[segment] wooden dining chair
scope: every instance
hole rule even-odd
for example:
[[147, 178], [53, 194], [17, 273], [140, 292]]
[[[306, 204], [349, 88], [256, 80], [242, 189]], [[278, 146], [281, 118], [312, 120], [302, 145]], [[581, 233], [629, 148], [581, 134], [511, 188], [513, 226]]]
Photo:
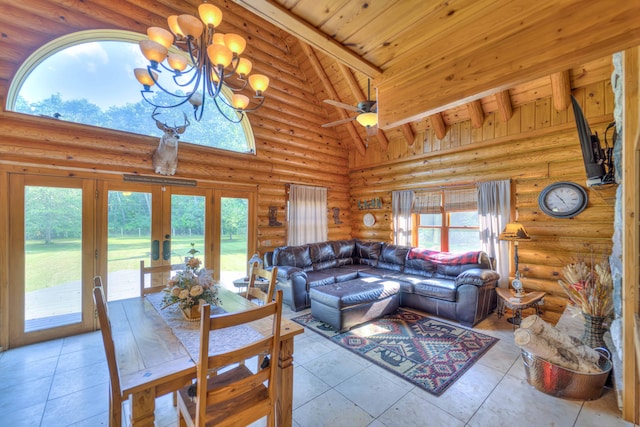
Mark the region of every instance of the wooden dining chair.
[[[270, 271], [254, 267], [250, 278], [245, 297], [249, 300], [256, 298], [264, 304], [273, 301], [274, 294], [277, 280], [277, 267], [275, 267]], [[264, 291], [257, 283], [259, 279], [268, 281]]]
[[108, 314], [108, 309], [101, 278], [100, 276], [94, 276], [94, 283], [93, 296], [97, 311], [108, 366], [110, 382], [109, 407], [109, 427], [120, 427], [122, 424], [122, 409], [123, 397], [116, 357], [111, 325]]
[[[275, 391], [277, 362], [271, 363], [263, 368], [258, 367], [255, 373], [242, 363], [247, 359], [262, 355], [269, 355], [271, 361], [278, 361], [282, 307], [282, 291], [278, 290], [275, 301], [246, 311], [210, 316], [210, 308], [208, 304], [202, 307], [200, 331], [200, 345], [197, 372], [195, 402], [189, 395], [189, 386], [178, 391], [179, 426], [195, 426], [214, 425], [218, 427], [246, 425], [267, 416], [267, 426], [275, 426]], [[237, 349], [221, 353], [215, 351], [215, 340], [213, 344], [213, 353], [209, 353], [210, 332], [220, 329], [244, 324], [269, 317], [273, 318], [271, 333]], [[229, 370], [220, 371], [228, 366]]]
[[[166, 288], [167, 285], [165, 281], [162, 284], [154, 286], [153, 279], [153, 274], [164, 273], [181, 270], [185, 268], [185, 264], [177, 264], [153, 266], [145, 266], [144, 260], [140, 260], [140, 296], [145, 296], [146, 294], [159, 292]], [[147, 275], [150, 275], [150, 287], [145, 287], [145, 279]]]

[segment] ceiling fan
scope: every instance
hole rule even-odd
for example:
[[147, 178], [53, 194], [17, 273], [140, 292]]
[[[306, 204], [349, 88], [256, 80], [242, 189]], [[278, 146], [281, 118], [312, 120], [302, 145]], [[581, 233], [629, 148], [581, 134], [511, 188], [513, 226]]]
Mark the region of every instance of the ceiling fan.
[[322, 127], [331, 127], [350, 122], [354, 120], [366, 128], [367, 136], [374, 136], [377, 132], [377, 101], [371, 100], [370, 91], [370, 79], [368, 83], [367, 100], [359, 102], [355, 107], [351, 105], [332, 100], [324, 100], [324, 102], [334, 106], [358, 113], [356, 116], [328, 123], [322, 125]]

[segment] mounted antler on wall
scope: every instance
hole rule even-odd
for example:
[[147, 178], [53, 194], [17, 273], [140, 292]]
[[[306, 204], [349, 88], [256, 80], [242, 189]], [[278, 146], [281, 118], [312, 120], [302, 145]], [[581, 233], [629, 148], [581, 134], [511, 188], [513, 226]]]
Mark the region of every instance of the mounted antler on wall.
[[154, 110], [152, 117], [156, 122], [157, 127], [165, 133], [160, 139], [159, 147], [154, 151], [152, 159], [154, 168], [156, 173], [164, 175], [174, 175], [177, 167], [177, 159], [179, 135], [184, 133], [186, 129], [190, 124], [185, 113], [184, 116], [185, 123], [181, 126], [177, 126], [171, 127], [156, 118], [157, 112]]

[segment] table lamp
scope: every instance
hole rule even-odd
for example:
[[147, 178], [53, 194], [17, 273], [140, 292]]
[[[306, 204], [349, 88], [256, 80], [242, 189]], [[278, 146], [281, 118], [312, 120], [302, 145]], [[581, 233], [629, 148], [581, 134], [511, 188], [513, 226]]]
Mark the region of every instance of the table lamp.
[[515, 277], [512, 282], [512, 286], [516, 292], [516, 297], [520, 297], [524, 296], [523, 286], [521, 281], [518, 266], [518, 245], [519, 241], [530, 240], [530, 237], [522, 225], [515, 223], [508, 223], [504, 230], [499, 236], [499, 240], [512, 241], [514, 242]]

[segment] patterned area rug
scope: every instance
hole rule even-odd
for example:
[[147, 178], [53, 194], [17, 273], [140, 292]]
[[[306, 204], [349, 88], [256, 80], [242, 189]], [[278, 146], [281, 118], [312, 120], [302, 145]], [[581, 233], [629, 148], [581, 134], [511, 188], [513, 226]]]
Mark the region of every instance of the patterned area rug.
[[315, 319], [309, 314], [297, 317], [292, 320], [330, 339], [343, 347], [388, 370], [435, 395], [440, 395], [472, 366], [499, 339], [437, 320], [404, 309], [400, 309], [395, 313], [361, 325], [341, 334], [328, 325]]

